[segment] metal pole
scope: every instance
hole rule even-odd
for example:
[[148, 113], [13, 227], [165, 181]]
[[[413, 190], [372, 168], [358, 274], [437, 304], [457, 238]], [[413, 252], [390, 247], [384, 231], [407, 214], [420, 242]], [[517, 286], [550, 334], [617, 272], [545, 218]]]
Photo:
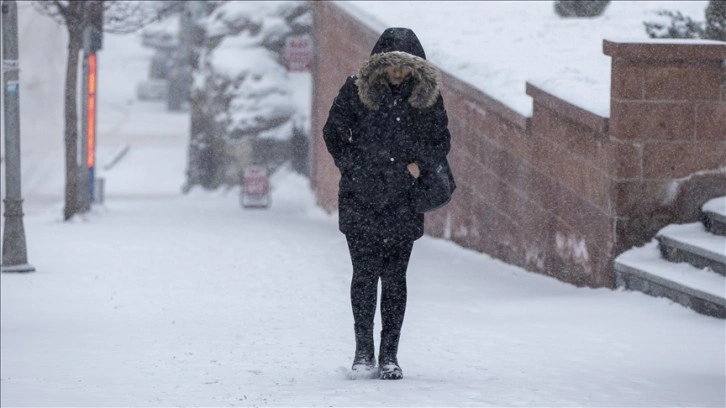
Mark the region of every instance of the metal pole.
[[21, 186], [20, 128], [19, 105], [19, 71], [17, 25], [17, 6], [16, 1], [3, 0], [2, 4], [3, 80], [5, 147], [6, 157], [5, 161], [6, 193], [4, 201], [5, 205], [5, 224], [3, 236], [2, 272], [31, 272], [36, 269], [27, 263], [27, 252], [23, 222]]
[[89, 211], [91, 202], [90, 194], [90, 177], [87, 164], [88, 146], [88, 57], [90, 48], [88, 34], [90, 27], [87, 27], [84, 32], [83, 39], [83, 45], [81, 97], [82, 98], [81, 109], [81, 133], [80, 142], [81, 156], [77, 179], [78, 187], [78, 196], [80, 211], [85, 212]]

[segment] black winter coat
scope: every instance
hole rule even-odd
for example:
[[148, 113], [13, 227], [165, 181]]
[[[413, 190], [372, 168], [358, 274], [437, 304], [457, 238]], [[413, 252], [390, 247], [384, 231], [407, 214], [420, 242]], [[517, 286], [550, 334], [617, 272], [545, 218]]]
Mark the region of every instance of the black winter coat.
[[[344, 234], [365, 234], [387, 239], [414, 241], [423, 235], [424, 215], [415, 211], [412, 202], [412, 191], [415, 179], [407, 169], [407, 164], [415, 162], [422, 171], [432, 167], [436, 161], [445, 157], [450, 149], [450, 136], [447, 117], [440, 91], [440, 76], [438, 71], [424, 59], [423, 49], [411, 30], [394, 28], [385, 31], [374, 48], [372, 55], [363, 65], [356, 76], [349, 77], [336, 97], [323, 130], [323, 136], [327, 147], [341, 173], [339, 188], [339, 227]], [[412, 74], [398, 86], [390, 86], [384, 71], [390, 65], [404, 65], [412, 68]]]

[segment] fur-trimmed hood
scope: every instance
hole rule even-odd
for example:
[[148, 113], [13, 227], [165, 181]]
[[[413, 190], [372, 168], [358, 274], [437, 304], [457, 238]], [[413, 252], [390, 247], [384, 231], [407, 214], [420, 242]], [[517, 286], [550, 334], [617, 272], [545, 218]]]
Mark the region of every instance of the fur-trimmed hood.
[[377, 110], [380, 102], [384, 100], [385, 95], [390, 92], [387, 75], [384, 70], [391, 66], [403, 66], [411, 68], [412, 72], [410, 80], [413, 81], [411, 93], [408, 101], [413, 108], [426, 108], [435, 104], [439, 94], [441, 78], [440, 72], [425, 59], [402, 51], [391, 51], [372, 55], [362, 66], [357, 74], [356, 83], [358, 90], [358, 96], [365, 106], [372, 110]]

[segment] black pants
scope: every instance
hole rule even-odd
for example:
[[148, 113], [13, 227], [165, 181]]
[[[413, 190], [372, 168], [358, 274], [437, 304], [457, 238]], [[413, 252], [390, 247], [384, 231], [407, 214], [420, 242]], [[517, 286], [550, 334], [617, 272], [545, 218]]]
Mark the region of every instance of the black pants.
[[353, 267], [353, 273], [351, 285], [351, 299], [356, 339], [356, 358], [374, 359], [373, 328], [377, 304], [378, 281], [381, 280], [381, 321], [382, 325], [379, 361], [397, 361], [396, 358], [401, 329], [405, 313], [407, 298], [406, 273], [413, 245], [413, 241], [397, 242], [366, 236], [349, 235], [347, 239]]

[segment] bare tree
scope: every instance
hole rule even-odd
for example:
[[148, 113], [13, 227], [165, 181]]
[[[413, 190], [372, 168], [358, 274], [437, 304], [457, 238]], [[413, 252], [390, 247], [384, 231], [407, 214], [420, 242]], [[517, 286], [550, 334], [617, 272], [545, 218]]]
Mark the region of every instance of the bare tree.
[[64, 220], [68, 220], [82, 210], [78, 198], [77, 184], [78, 162], [77, 158], [78, 144], [78, 117], [76, 96], [78, 84], [76, 75], [83, 45], [83, 32], [91, 23], [101, 26], [104, 32], [120, 34], [132, 33], [147, 25], [181, 9], [184, 5], [179, 1], [153, 1], [103, 0], [84, 1], [64, 0], [34, 1], [35, 8], [43, 14], [50, 17], [67, 28], [68, 34], [68, 55], [65, 84], [64, 114], [65, 170]]

